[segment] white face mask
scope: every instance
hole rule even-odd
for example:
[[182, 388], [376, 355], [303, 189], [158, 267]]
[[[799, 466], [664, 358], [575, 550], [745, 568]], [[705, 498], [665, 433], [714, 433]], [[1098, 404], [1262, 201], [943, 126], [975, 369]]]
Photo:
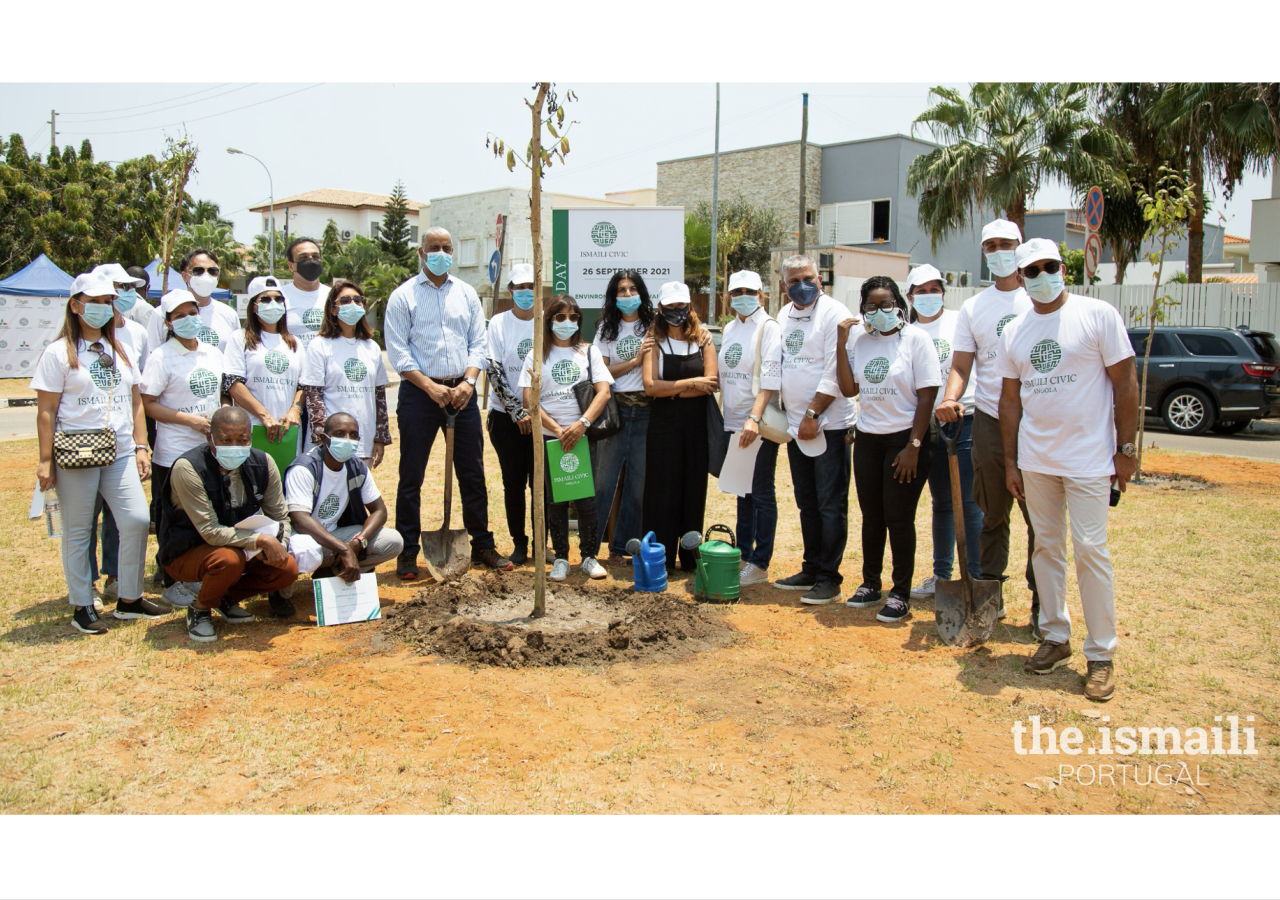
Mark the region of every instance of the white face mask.
[[992, 274], [997, 277], [1006, 277], [1016, 272], [1015, 257], [1015, 251], [1009, 250], [1002, 250], [985, 254], [988, 267]]
[[218, 280], [215, 276], [207, 274], [191, 276], [190, 283], [190, 287], [193, 293], [201, 297], [209, 297], [217, 287]]

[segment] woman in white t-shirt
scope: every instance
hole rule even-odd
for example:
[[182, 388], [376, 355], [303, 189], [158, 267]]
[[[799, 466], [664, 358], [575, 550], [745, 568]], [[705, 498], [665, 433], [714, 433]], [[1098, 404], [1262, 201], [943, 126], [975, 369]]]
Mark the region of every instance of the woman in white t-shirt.
[[[282, 285], [272, 275], [253, 278], [248, 288], [249, 299], [245, 327], [233, 335], [224, 354], [225, 362], [224, 388], [236, 405], [245, 409], [254, 425], [266, 427], [268, 440], [279, 443], [289, 428], [300, 425], [304, 393], [298, 386], [304, 349], [288, 329]], [[302, 434], [299, 429], [294, 454], [301, 445]]]
[[[933, 571], [931, 575], [911, 591], [911, 599], [933, 599], [937, 580], [951, 580], [955, 559], [956, 537], [947, 451], [941, 433], [930, 439], [933, 445], [933, 458], [927, 477], [932, 500]], [[958, 312], [943, 308], [945, 290], [942, 273], [931, 264], [914, 267], [909, 275], [907, 297], [912, 307], [911, 320], [931, 338], [938, 357], [943, 385], [947, 382], [951, 367]], [[984, 517], [973, 496], [972, 432], [976, 380], [971, 378], [960, 401], [965, 411], [959, 425], [957, 452], [968, 567], [974, 578], [981, 572], [979, 539]], [[944, 426], [949, 434], [957, 428], [955, 424], [939, 425], [935, 418], [934, 431]], [[944, 391], [940, 390], [937, 397], [940, 404]]]
[[[62, 518], [61, 552], [70, 601], [74, 607], [72, 626], [83, 634], [103, 634], [106, 630], [95, 610], [90, 555], [90, 544], [96, 498], [101, 495], [112, 510], [120, 533], [119, 597], [114, 614], [119, 619], [158, 618], [165, 612], [141, 596], [148, 527], [147, 504], [141, 481], [150, 475], [150, 459], [138, 385], [141, 378], [135, 362], [115, 333], [114, 286], [106, 277], [82, 275], [73, 282], [61, 331], [42, 353], [30, 385], [37, 393], [37, 426], [39, 441], [38, 485], [42, 491], [56, 491]], [[54, 460], [54, 432], [84, 432], [108, 429], [114, 434], [115, 459], [103, 466], [64, 468]]]
[[391, 441], [385, 386], [389, 383], [381, 349], [372, 339], [373, 333], [366, 316], [366, 299], [360, 286], [351, 281], [337, 281], [330, 290], [319, 332], [306, 350], [301, 371], [300, 382], [307, 406], [308, 422], [307, 448], [322, 444], [324, 422], [333, 412], [345, 412], [354, 416], [359, 424], [361, 439], [358, 456], [374, 469], [382, 462], [385, 448]]
[[612, 567], [628, 565], [625, 548], [629, 539], [641, 537], [641, 512], [643, 503], [648, 430], [652, 398], [644, 392], [642, 364], [653, 343], [646, 340], [655, 316], [646, 284], [640, 274], [632, 270], [620, 270], [613, 275], [605, 290], [604, 301], [593, 344], [599, 351], [614, 380], [613, 395], [617, 399], [622, 426], [618, 433], [600, 442], [597, 466], [597, 506], [602, 531], [607, 525], [619, 479], [623, 479], [623, 496], [605, 564]]
[[[583, 438], [587, 427], [602, 414], [610, 396], [610, 387], [614, 381], [597, 348], [584, 342], [581, 335], [582, 312], [574, 298], [567, 294], [558, 294], [548, 300], [544, 310], [544, 352], [539, 410], [545, 441], [559, 440], [563, 449], [570, 450]], [[545, 488], [546, 522], [555, 556], [549, 578], [562, 582], [569, 573], [568, 501], [556, 503], [552, 500], [550, 472], [548, 467]], [[606, 572], [596, 558], [599, 548], [598, 521], [595, 496], [574, 500], [578, 515], [579, 547], [582, 558], [581, 571], [590, 578], [605, 578]], [[519, 383], [526, 409], [532, 405], [532, 370], [534, 355], [530, 353], [521, 372]], [[591, 381], [596, 392], [585, 413], [580, 409], [574, 387], [584, 381]], [[594, 462], [596, 455], [595, 441], [587, 437], [590, 458]]]
[[841, 391], [847, 397], [859, 396], [860, 406], [853, 457], [853, 470], [862, 521], [863, 580], [846, 605], [859, 609], [879, 604], [886, 532], [892, 555], [892, 588], [876, 619], [889, 624], [907, 620], [916, 546], [915, 513], [932, 461], [932, 446], [928, 442], [930, 420], [942, 381], [936, 352], [930, 338], [919, 328], [908, 323], [909, 309], [895, 281], [885, 276], [872, 276], [861, 286], [861, 309], [864, 332], [850, 340], [849, 330], [856, 320], [847, 318], [838, 329], [837, 373]]

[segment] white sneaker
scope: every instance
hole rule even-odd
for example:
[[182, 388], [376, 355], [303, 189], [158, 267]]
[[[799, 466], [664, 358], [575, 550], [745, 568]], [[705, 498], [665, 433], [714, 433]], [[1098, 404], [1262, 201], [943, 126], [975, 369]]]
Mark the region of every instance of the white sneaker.
[[749, 585], [761, 583], [768, 583], [768, 571], [751, 563], [746, 563], [740, 571], [740, 585]]
[[551, 580], [560, 581], [564, 581], [567, 577], [570, 571], [570, 565], [567, 559], [556, 559], [553, 564], [549, 577]]
[[119, 595], [118, 593], [119, 583], [118, 579], [105, 583], [100, 593], [103, 600], [118, 600]]
[[936, 576], [931, 575], [921, 584], [911, 589], [910, 594], [910, 599], [924, 600], [934, 598], [937, 580]]
[[583, 560], [580, 568], [583, 574], [593, 579], [602, 579], [607, 576], [607, 572], [603, 566], [593, 557], [588, 557]]
[[178, 582], [165, 589], [161, 595], [161, 599], [175, 608], [190, 608], [196, 599], [196, 595], [192, 593], [184, 583]]

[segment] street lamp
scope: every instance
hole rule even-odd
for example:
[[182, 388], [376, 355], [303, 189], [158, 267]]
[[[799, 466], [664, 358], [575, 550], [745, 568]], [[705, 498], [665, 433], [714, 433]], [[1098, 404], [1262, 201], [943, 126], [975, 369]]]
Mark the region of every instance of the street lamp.
[[259, 162], [267, 173], [269, 181], [269, 201], [270, 205], [269, 220], [269, 241], [270, 269], [268, 274], [275, 276], [275, 246], [274, 199], [273, 182], [268, 168], [260, 159], [243, 151], [232, 148], [227, 148], [227, 153], [231, 155], [244, 155]]

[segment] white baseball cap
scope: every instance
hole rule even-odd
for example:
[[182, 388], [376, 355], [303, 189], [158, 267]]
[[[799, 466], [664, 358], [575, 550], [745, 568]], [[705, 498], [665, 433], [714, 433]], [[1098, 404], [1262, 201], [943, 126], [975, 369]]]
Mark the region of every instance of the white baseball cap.
[[95, 297], [102, 296], [117, 296], [117, 291], [111, 278], [95, 272], [79, 274], [74, 280], [70, 290], [69, 297], [74, 297], [82, 294]]
[[247, 292], [250, 299], [254, 299], [259, 295], [267, 291], [273, 291], [282, 292], [282, 287], [278, 279], [274, 276], [267, 275], [255, 277], [248, 286]]
[[534, 271], [532, 264], [526, 263], [522, 263], [512, 265], [510, 274], [509, 283], [514, 285], [525, 284], [533, 284], [535, 280]]
[[189, 302], [198, 304], [198, 301], [194, 294], [188, 290], [182, 289], [176, 289], [166, 294], [161, 298], [160, 305], [163, 314], [167, 315], [173, 311], [179, 306]]
[[997, 219], [983, 226], [981, 237], [981, 242], [994, 238], [1009, 238], [1021, 242], [1022, 234], [1018, 226], [1011, 221], [1004, 219]]
[[90, 274], [104, 276], [114, 283], [123, 284], [131, 283], [136, 287], [140, 287], [147, 283], [145, 279], [137, 278], [128, 274], [124, 267], [118, 263], [107, 263], [95, 267]]
[[930, 264], [923, 264], [912, 269], [908, 276], [907, 283], [908, 291], [912, 288], [933, 281], [941, 281], [945, 285], [945, 279], [941, 272], [934, 266]]
[[1038, 260], [1055, 260], [1062, 261], [1058, 246], [1054, 241], [1042, 238], [1032, 238], [1024, 243], [1020, 244], [1015, 253], [1015, 265], [1020, 270], [1026, 266]]
[[758, 292], [762, 290], [762, 281], [758, 273], [750, 270], [743, 270], [733, 273], [729, 278], [727, 290], [732, 291], [739, 288], [746, 288]]
[[659, 290], [657, 302], [661, 305], [671, 305], [691, 302], [689, 287], [683, 282], [665, 282]]

